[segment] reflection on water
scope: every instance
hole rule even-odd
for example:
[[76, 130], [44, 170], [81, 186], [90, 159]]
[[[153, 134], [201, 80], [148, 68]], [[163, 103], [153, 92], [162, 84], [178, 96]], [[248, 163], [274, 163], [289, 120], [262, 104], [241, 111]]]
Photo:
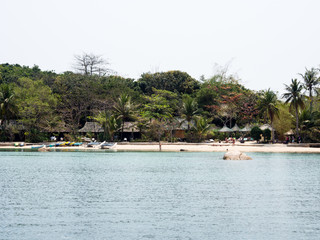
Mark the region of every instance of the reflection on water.
[[27, 152], [0, 152], [0, 239], [222, 239], [319, 239], [320, 231], [320, 160], [319, 155], [309, 154], [278, 154], [250, 153], [254, 161], [221, 161], [223, 153], [111, 153], [99, 152], [95, 153], [73, 152], [67, 153], [55, 152], [49, 153]]

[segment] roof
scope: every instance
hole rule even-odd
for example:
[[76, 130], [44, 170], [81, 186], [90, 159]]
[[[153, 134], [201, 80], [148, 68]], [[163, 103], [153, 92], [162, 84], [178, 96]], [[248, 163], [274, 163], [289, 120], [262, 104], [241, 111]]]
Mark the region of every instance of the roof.
[[225, 125], [223, 125], [225, 126], [218, 131], [221, 132], [233, 132], [233, 130], [229, 128]]
[[294, 133], [292, 129], [291, 128], [288, 132], [284, 133], [285, 136], [294, 135]]
[[236, 123], [232, 129], [234, 131], [240, 131], [240, 129]]
[[[140, 132], [139, 128], [137, 128], [137, 122], [124, 122], [124, 132]], [[121, 129], [118, 130], [121, 131]]]
[[268, 124], [262, 124], [264, 125], [260, 126], [260, 129], [263, 130], [268, 129], [272, 131], [273, 128]]
[[79, 129], [79, 132], [83, 132], [85, 133], [90, 132], [95, 133], [100, 132], [104, 132], [103, 128], [102, 127], [99, 123], [95, 122], [86, 122], [83, 128]]
[[241, 132], [247, 132], [251, 131], [251, 127], [247, 124], [244, 128], [240, 129]]

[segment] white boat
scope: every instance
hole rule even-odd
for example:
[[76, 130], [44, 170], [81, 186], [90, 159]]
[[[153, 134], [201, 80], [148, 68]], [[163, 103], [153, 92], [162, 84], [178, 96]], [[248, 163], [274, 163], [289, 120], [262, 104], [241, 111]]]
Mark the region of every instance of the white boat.
[[106, 142], [100, 145], [101, 149], [112, 149], [116, 147], [117, 145], [117, 143], [110, 143]]

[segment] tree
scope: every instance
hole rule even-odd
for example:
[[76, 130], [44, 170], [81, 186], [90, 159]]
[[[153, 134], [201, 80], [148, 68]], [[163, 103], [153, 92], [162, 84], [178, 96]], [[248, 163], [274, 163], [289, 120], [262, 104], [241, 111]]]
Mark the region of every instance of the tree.
[[274, 128], [273, 124], [274, 122], [274, 118], [279, 116], [279, 110], [277, 106], [277, 101], [278, 103], [277, 96], [270, 88], [268, 90], [263, 92], [262, 98], [260, 100], [259, 105], [260, 111], [265, 113], [269, 118], [271, 123], [272, 129], [272, 141], [273, 143], [275, 139]]
[[53, 87], [53, 91], [59, 99], [57, 110], [63, 120], [68, 128], [71, 129], [72, 133], [76, 134], [79, 127], [84, 124], [88, 116], [94, 116], [98, 112], [105, 109], [105, 102], [101, 101], [102, 96], [99, 94], [100, 88], [99, 82], [97, 81], [95, 76], [86, 76], [78, 74], [75, 74], [71, 72], [67, 72], [59, 76], [54, 83]]
[[86, 53], [82, 53], [84, 54], [74, 56], [75, 60], [74, 69], [83, 74], [92, 76], [93, 75], [103, 76], [110, 72], [111, 70], [106, 67], [110, 64], [100, 55], [95, 55], [91, 53], [90, 54]]
[[188, 95], [186, 95], [183, 100], [182, 108], [181, 113], [182, 111], [182, 116], [188, 124], [188, 132], [190, 129], [190, 123], [199, 112], [198, 106], [197, 102], [193, 98]]
[[194, 129], [193, 129], [196, 134], [198, 137], [198, 142], [201, 142], [206, 134], [210, 128], [210, 124], [208, 123], [208, 119], [201, 117], [199, 117], [195, 119], [195, 124]]
[[12, 118], [17, 114], [16, 97], [15, 93], [14, 92], [13, 85], [7, 84], [1, 84], [0, 87], [0, 118], [2, 121], [1, 123], [4, 130], [5, 130], [5, 127], [8, 120]]
[[158, 120], [160, 122], [164, 120], [164, 121], [172, 118], [173, 116], [173, 110], [170, 105], [170, 102], [165, 98], [164, 97], [157, 94], [152, 94], [152, 96], [145, 96], [145, 100], [146, 100], [145, 104], [143, 106], [141, 114], [142, 116], [151, 120], [154, 119]]
[[320, 112], [314, 110], [311, 114], [310, 111], [306, 109], [304, 109], [301, 113], [299, 117], [299, 121], [300, 125], [299, 124], [300, 129], [301, 133], [300, 131], [303, 141], [314, 142], [318, 142], [320, 138]]
[[271, 137], [271, 133], [270, 129], [266, 128], [267, 129], [263, 130], [263, 134], [264, 138], [265, 141], [269, 141]]
[[17, 97], [17, 102], [19, 121], [23, 123], [24, 126], [27, 130], [36, 129], [39, 131], [47, 131], [51, 129], [48, 123], [55, 114], [55, 110], [57, 105], [57, 100], [56, 96], [52, 93], [51, 89], [47, 86], [40, 80], [34, 81], [30, 79], [26, 78], [22, 78], [18, 80], [18, 85], [15, 90]]
[[112, 115], [110, 112], [106, 111], [102, 111], [104, 112], [100, 112], [94, 119], [100, 123], [104, 129], [104, 135], [105, 139], [109, 138], [112, 141], [114, 141], [114, 133], [119, 130], [119, 126], [120, 126], [119, 122], [115, 115]]
[[263, 133], [263, 132], [258, 126], [254, 126], [251, 130], [250, 134], [252, 138], [258, 142], [261, 138], [261, 136]]
[[299, 108], [302, 109], [304, 108], [303, 96], [301, 92], [302, 92], [303, 87], [297, 79], [292, 79], [290, 85], [286, 85], [285, 83], [285, 88], [287, 92], [283, 94], [283, 98], [287, 99], [286, 100], [285, 103], [290, 103], [289, 109], [290, 111], [293, 109], [295, 110], [296, 124], [296, 135], [298, 138], [299, 134], [299, 117], [298, 112], [299, 114]]
[[169, 71], [167, 72], [160, 72], [152, 74], [150, 73], [146, 73], [142, 74], [140, 79], [138, 80], [138, 84], [143, 92], [149, 95], [153, 94], [153, 88], [157, 89], [170, 91], [173, 92], [177, 92], [181, 94], [192, 94], [195, 90], [199, 88], [199, 83], [188, 74], [184, 72], [178, 71]]
[[134, 117], [134, 112], [133, 114], [134, 106], [131, 102], [131, 98], [129, 95], [123, 94], [115, 101], [115, 103], [113, 107], [114, 112], [117, 117], [117, 118], [121, 120], [121, 140], [122, 140], [124, 128], [124, 122], [128, 120], [132, 120]]
[[318, 77], [317, 78], [318, 72], [316, 69], [312, 68], [309, 71], [307, 68], [304, 74], [300, 74], [304, 81], [304, 87], [308, 92], [309, 90], [309, 96], [310, 106], [309, 111], [310, 109], [310, 113], [312, 113], [313, 103], [313, 94], [314, 92], [317, 93], [316, 87], [317, 87], [320, 81]]

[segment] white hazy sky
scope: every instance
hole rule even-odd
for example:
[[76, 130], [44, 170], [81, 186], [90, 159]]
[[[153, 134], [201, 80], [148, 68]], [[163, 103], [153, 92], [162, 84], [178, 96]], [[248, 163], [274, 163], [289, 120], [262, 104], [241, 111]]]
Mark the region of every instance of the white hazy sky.
[[144, 72], [176, 70], [185, 71], [198, 80], [201, 75], [209, 77], [215, 73], [215, 64], [224, 65], [231, 61], [230, 71], [237, 74], [245, 86], [251, 89], [258, 90], [270, 88], [282, 93], [284, 83], [289, 84], [292, 78], [299, 78], [298, 73], [303, 73], [306, 68], [319, 67], [320, 45], [320, 0], [183, 0], [27, 0], [1, 0], [0, 14], [1, 27], [0, 34], [0, 63], [16, 63], [29, 66], [37, 65], [43, 70], [53, 70], [58, 73], [68, 70], [72, 70], [73, 56], [85, 52], [103, 55], [111, 63], [110, 67], [122, 76], [137, 79]]

